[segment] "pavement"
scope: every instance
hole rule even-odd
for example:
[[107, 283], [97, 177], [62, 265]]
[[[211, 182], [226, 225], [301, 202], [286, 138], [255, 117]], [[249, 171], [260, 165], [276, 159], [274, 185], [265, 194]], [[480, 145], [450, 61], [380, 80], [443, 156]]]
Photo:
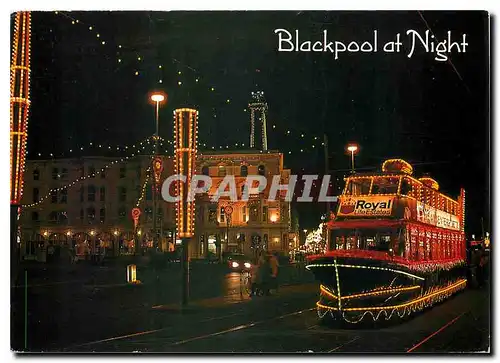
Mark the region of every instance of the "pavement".
[[[14, 323], [12, 345], [17, 350], [63, 352], [179, 352], [187, 353], [208, 352], [260, 352], [385, 353], [390, 352], [403, 353], [488, 351], [490, 342], [489, 288], [469, 289], [407, 321], [385, 327], [367, 328], [319, 325], [315, 310], [319, 285], [305, 272], [293, 270], [283, 273], [288, 286], [282, 286], [274, 296], [249, 298], [239, 287], [239, 275], [213, 266], [193, 268], [192, 273], [192, 295], [188, 309], [179, 306], [178, 281], [175, 269], [161, 271], [160, 276], [168, 275], [167, 279], [157, 278], [158, 274], [144, 271], [145, 285], [130, 286], [113, 280], [113, 275], [86, 269], [72, 275], [73, 279], [50, 281], [39, 278], [28, 287], [13, 288]], [[27, 292], [28, 299], [27, 348], [24, 348], [24, 329], [23, 295]]]

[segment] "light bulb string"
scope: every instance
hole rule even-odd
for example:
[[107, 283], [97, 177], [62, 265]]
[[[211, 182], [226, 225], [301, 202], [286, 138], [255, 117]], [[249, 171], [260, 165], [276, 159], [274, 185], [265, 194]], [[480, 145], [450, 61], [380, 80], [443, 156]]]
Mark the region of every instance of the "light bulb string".
[[57, 192], [62, 190], [66, 190], [83, 181], [96, 176], [96, 174], [104, 171], [112, 166], [120, 164], [129, 160], [129, 159], [139, 155], [132, 152], [131, 156], [120, 157], [105, 165], [98, 171], [95, 171], [86, 175], [80, 177], [67, 184], [57, 188], [52, 188], [48, 190], [47, 194], [42, 197], [36, 202], [22, 205], [23, 208], [31, 208], [41, 204], [55, 191]]

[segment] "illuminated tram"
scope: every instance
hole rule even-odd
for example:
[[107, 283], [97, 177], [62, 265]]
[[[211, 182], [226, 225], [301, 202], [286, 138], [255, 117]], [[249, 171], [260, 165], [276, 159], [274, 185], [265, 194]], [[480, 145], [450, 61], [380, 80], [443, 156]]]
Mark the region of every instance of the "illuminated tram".
[[308, 268], [320, 282], [320, 298], [316, 305], [320, 320], [343, 320], [349, 323], [357, 323], [369, 318], [374, 321], [402, 318], [445, 299], [466, 286], [466, 245], [464, 231], [465, 191], [461, 189], [459, 198], [455, 200], [439, 192], [439, 184], [430, 177], [414, 178], [411, 164], [401, 159], [391, 159], [382, 163], [382, 173], [356, 174], [347, 178], [344, 190], [340, 197], [337, 213], [328, 223], [329, 235], [328, 251], [324, 254], [309, 257]]

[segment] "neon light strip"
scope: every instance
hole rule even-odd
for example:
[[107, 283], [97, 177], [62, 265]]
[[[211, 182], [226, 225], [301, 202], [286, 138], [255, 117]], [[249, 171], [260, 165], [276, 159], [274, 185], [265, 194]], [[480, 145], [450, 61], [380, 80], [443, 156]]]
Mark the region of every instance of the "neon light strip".
[[[346, 300], [351, 299], [362, 297], [387, 294], [399, 292], [415, 290], [422, 287], [418, 285], [414, 285], [414, 286], [398, 288], [379, 290], [374, 290], [364, 293], [357, 294], [353, 295], [349, 295], [340, 297], [340, 299]], [[325, 286], [320, 284], [320, 290], [327, 295], [335, 299], [339, 299], [339, 297], [335, 295], [332, 291]]]
[[337, 260], [335, 258], [334, 260], [335, 269], [337, 284], [337, 288], [338, 294], [340, 298], [339, 300], [338, 298], [338, 305], [339, 311], [341, 308], [341, 300], [340, 285], [340, 281], [339, 277], [338, 270]]
[[[415, 299], [403, 304], [389, 306], [373, 307], [353, 308], [349, 308], [341, 309], [344, 311], [365, 311], [374, 310], [395, 309], [402, 308], [406, 307], [410, 305], [416, 304], [422, 301], [429, 299], [434, 296], [448, 291], [466, 284], [467, 279], [463, 279], [448, 287], [442, 289], [430, 294], [424, 296], [420, 298]], [[321, 303], [317, 302], [317, 307], [325, 308], [331, 310], [340, 310], [340, 309], [321, 304]]]
[[355, 268], [360, 268], [369, 269], [380, 270], [389, 271], [409, 276], [410, 277], [415, 278], [420, 280], [424, 280], [426, 279], [403, 271], [386, 268], [371, 266], [348, 265], [338, 265], [335, 263], [333, 264], [316, 264], [308, 265], [307, 264], [306, 269], [310, 269], [312, 267], [333, 267], [338, 268], [336, 267]]
[[329, 296], [335, 299], [339, 299], [339, 297], [335, 295], [332, 291], [325, 286], [324, 285], [320, 285], [320, 291], [323, 292]]

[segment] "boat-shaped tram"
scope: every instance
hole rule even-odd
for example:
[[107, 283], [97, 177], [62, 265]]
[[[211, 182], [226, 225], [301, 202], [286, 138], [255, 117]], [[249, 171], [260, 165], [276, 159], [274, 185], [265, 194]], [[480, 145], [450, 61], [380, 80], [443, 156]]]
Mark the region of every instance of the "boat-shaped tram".
[[376, 321], [403, 318], [443, 300], [466, 287], [466, 245], [464, 232], [465, 192], [462, 188], [456, 201], [440, 192], [438, 182], [427, 176], [416, 179], [410, 164], [400, 159], [390, 159], [382, 163], [382, 173], [353, 174], [346, 178], [346, 184], [339, 200], [337, 212], [328, 222], [328, 240], [326, 253], [309, 257], [307, 267], [320, 282], [320, 297], [317, 303], [317, 312], [320, 320], [337, 320], [354, 323], [370, 320]]

